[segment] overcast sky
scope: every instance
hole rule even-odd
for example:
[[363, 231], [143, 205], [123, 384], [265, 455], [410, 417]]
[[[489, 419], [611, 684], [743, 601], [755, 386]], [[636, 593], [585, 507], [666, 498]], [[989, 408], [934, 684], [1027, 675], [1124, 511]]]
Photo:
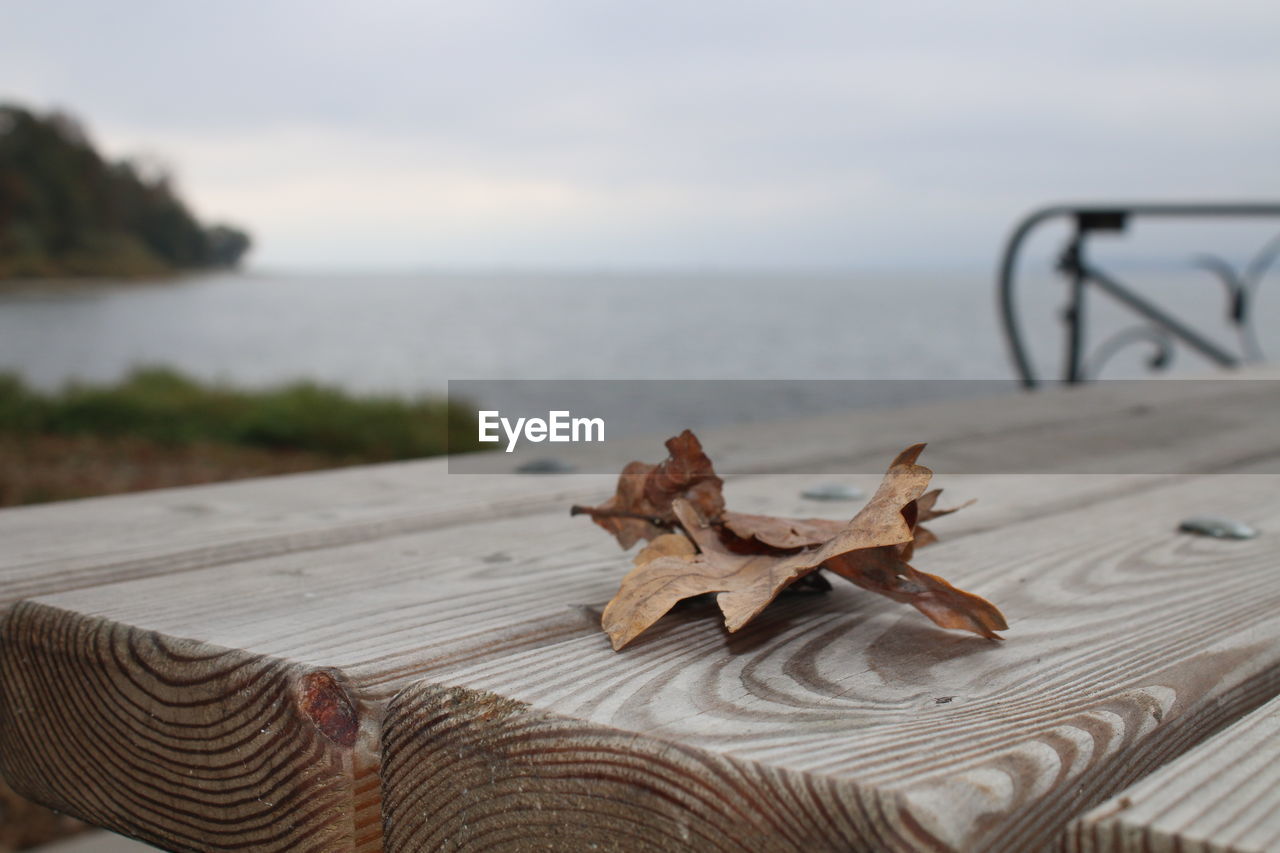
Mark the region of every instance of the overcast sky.
[[1060, 199], [1265, 199], [1280, 196], [1280, 4], [1270, 0], [1010, 2], [821, 2], [536, 0], [439, 2], [174, 2], [170, 0], [0, 0], [0, 98], [77, 113], [110, 156], [145, 154], [168, 163], [200, 216], [244, 223], [259, 240], [254, 265], [271, 268], [584, 267], [910, 267], [991, 263], [1012, 221], [1032, 207]]

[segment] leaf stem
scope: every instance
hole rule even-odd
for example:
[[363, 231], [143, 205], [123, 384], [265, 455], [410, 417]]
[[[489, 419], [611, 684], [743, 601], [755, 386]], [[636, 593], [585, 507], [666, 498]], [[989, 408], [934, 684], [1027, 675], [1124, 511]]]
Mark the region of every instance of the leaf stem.
[[672, 528], [675, 524], [658, 516], [629, 511], [576, 505], [570, 507], [570, 516], [588, 515], [594, 518], [618, 518], [642, 520], [657, 527], [666, 528]]

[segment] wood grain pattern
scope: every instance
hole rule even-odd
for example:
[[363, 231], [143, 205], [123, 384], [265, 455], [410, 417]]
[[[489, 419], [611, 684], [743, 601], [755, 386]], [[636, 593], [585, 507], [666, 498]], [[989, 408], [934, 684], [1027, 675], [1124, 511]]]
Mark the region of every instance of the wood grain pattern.
[[[643, 820], [658, 782], [669, 795], [663, 817], [717, 836], [723, 817], [705, 814], [700, 786], [711, 785], [725, 798], [740, 795], [703, 768], [729, 759], [762, 778], [770, 771], [819, 786], [804, 809], [873, 814], [875, 836], [837, 817], [831, 838], [769, 836], [777, 849], [1034, 850], [1053, 842], [1067, 821], [1280, 691], [1280, 576], [1275, 571], [1273, 542], [1213, 542], [1175, 534], [1176, 519], [1206, 504], [1270, 530], [1280, 528], [1280, 493], [1276, 476], [1208, 477], [1023, 525], [1021, 536], [994, 530], [935, 546], [929, 568], [1000, 603], [1012, 624], [1005, 644], [937, 632], [887, 603], [839, 588], [823, 598], [785, 602], [738, 635], [726, 638], [709, 608], [689, 607], [619, 655], [599, 636], [573, 638], [438, 673], [396, 697], [384, 725], [384, 802], [390, 851], [435, 844], [437, 815], [418, 802], [442, 780], [485, 772], [495, 780], [523, 779], [522, 808], [537, 809], [536, 791], [577, 798], [580, 836], [605, 845], [618, 826]], [[495, 826], [466, 849], [518, 849], [485, 784], [448, 788], [446, 815], [454, 827]], [[743, 786], [754, 813], [770, 814], [775, 798], [792, 803], [796, 792], [780, 780], [776, 788]], [[495, 697], [520, 712], [471, 713]], [[459, 721], [439, 709], [448, 696], [466, 710]], [[602, 776], [613, 780], [608, 796], [592, 799]], [[752, 849], [729, 836], [715, 849]], [[612, 759], [602, 758], [600, 743], [614, 744]]]
[[[0, 513], [0, 609], [21, 599], [46, 593], [187, 570], [276, 554], [310, 550], [446, 525], [477, 513], [516, 515], [582, 497], [588, 484], [609, 478], [580, 477], [554, 482], [514, 476], [448, 480], [446, 463], [434, 460], [168, 490], [51, 505], [13, 508]], [[7, 839], [24, 845], [79, 830], [80, 824], [23, 800], [6, 787], [0, 788], [0, 843]]]
[[1280, 699], [1278, 697], [1072, 823], [1068, 849], [1086, 853], [1190, 853], [1264, 853], [1280, 849]]
[[887, 849], [890, 832], [884, 819], [901, 811], [893, 800], [834, 777], [816, 778], [553, 715], [492, 694], [421, 684], [402, 691], [390, 705], [384, 786], [397, 794], [395, 811], [388, 813], [386, 842], [389, 850], [498, 850], [737, 851]]
[[[316, 667], [338, 667], [373, 695], [387, 698], [409, 678], [574, 637], [599, 635], [599, 608], [612, 596], [631, 559], [594, 526], [560, 508], [554, 512], [503, 519], [476, 518], [472, 522], [325, 549], [289, 553], [191, 571], [47, 595], [34, 600], [70, 612], [105, 618], [126, 625]], [[977, 504], [934, 525], [948, 545], [1000, 526], [1003, 519], [1032, 519], [1040, 512], [1056, 512], [1190, 481], [1177, 477], [974, 477], [949, 477], [947, 486], [957, 499], [977, 498]], [[764, 476], [737, 480], [726, 487], [731, 501], [753, 511], [784, 514], [821, 513], [840, 518], [853, 510], [801, 500], [798, 493], [805, 477]], [[920, 565], [930, 569], [938, 547], [922, 553]]]
[[[936, 631], [911, 610], [849, 589], [779, 602], [759, 624], [730, 639], [695, 605], [674, 613], [624, 655], [609, 652], [598, 618], [630, 559], [587, 522], [566, 517], [566, 504], [611, 492], [612, 477], [449, 477], [440, 463], [413, 463], [0, 512], [0, 601], [26, 598], [0, 622], [0, 766], [21, 790], [94, 821], [175, 849], [379, 849], [382, 810], [400, 850], [436, 835], [416, 821], [412, 797], [447, 796], [449, 814], [484, 817], [494, 829], [476, 845], [507, 847], [512, 823], [482, 812], [483, 786], [453, 784], [456, 778], [522, 779], [535, 788], [507, 790], [523, 807], [556, 811], [563, 823], [598, 806], [633, 828], [651, 818], [673, 845], [714, 835], [787, 850], [841, 846], [1025, 849], [1061, 828], [1048, 809], [1084, 809], [1275, 692], [1275, 583], [1261, 575], [1259, 544], [1191, 541], [1170, 533], [1181, 513], [1213, 511], [1276, 527], [1275, 480], [1264, 476], [962, 476], [939, 479], [954, 500], [978, 497], [978, 505], [937, 525], [944, 543], [922, 553], [919, 565], [997, 601], [1014, 620], [1010, 643], [995, 647]], [[1054, 417], [1115, 437], [1141, 423], [1161, 437], [1156, 452], [1185, 454], [1189, 468], [1272, 470], [1280, 443], [1243, 403], [1214, 418], [1222, 430], [1206, 439], [1204, 414], [1183, 430], [1159, 431], [1160, 415], [1105, 396], [972, 406], [924, 424], [913, 411], [821, 420], [809, 430], [753, 427], [725, 431], [725, 455], [775, 471], [822, 469], [821, 456], [846, 447], [845, 462], [922, 428], [943, 438], [929, 449], [966, 467], [1006, 461], [1012, 446], [1050, 454], [1057, 471], [1129, 457], [1125, 441], [1052, 445]], [[740, 511], [844, 517], [850, 508], [805, 503], [796, 494], [815, 477], [772, 475], [731, 479], [729, 504]], [[563, 739], [568, 771], [551, 755], [485, 751], [503, 725], [521, 737]], [[394, 778], [379, 789], [384, 712], [396, 694], [388, 729]], [[422, 738], [437, 730], [465, 747], [456, 768]], [[589, 822], [545, 840], [597, 838], [599, 826]], [[599, 766], [600, 751], [628, 759], [625, 772]], [[1248, 385], [1203, 399], [1248, 400]], [[712, 786], [695, 807], [681, 792]], [[1148, 586], [1167, 578], [1173, 585], [1154, 598]], [[593, 759], [573, 757], [587, 743]]]
[[[197, 637], [204, 647], [237, 650], [275, 674], [255, 689], [286, 693], [293, 668], [339, 670], [376, 725], [381, 706], [397, 689], [425, 675], [575, 638], [599, 638], [599, 608], [612, 593], [630, 559], [592, 527], [560, 510], [554, 513], [459, 525], [327, 549], [299, 552], [47, 596], [23, 607], [0, 635], [0, 662], [25, 674], [25, 680], [3, 678], [8, 689], [0, 692], [0, 719], [11, 719], [10, 736], [32, 755], [29, 765], [8, 767], [36, 796], [109, 827], [185, 850], [192, 841], [155, 815], [138, 813], [125, 802], [106, 812], [98, 802], [81, 802], [84, 791], [72, 770], [51, 778], [35, 764], [48, 737], [44, 725], [87, 728], [126, 743], [137, 737], [135, 728], [110, 726], [48, 697], [60, 693], [76, 694], [82, 670], [97, 673], [97, 659], [81, 646], [59, 646], [69, 623], [88, 633], [112, 630], [133, 645], [160, 642], [181, 647]], [[1004, 515], [1089, 502], [1103, 494], [1122, 495], [1137, 489], [1182, 482], [1181, 478], [1025, 477], [971, 477], [951, 480], [958, 497], [980, 497], [980, 504], [938, 527], [949, 542], [964, 538], [966, 517], [974, 530], [984, 530]], [[738, 480], [728, 490], [745, 508], [778, 513], [813, 513], [814, 505], [797, 497], [808, 478], [772, 476]], [[378, 824], [377, 779], [369, 774], [354, 788], [358, 825], [375, 833]], [[179, 659], [153, 661], [151, 666], [176, 686], [191, 681], [190, 665]], [[26, 652], [32, 646], [59, 647], [70, 662], [56, 666]], [[113, 788], [129, 789], [136, 783], [106, 767]], [[228, 834], [238, 833], [236, 812], [219, 815]], [[108, 679], [124, 678], [133, 666], [126, 657]], [[166, 759], [176, 768], [195, 759], [176, 752]], [[233, 791], [243, 786], [230, 777], [217, 784]]]
[[0, 659], [0, 696], [7, 718], [0, 730], [0, 765], [22, 794], [95, 823], [174, 850], [206, 851], [234, 849], [320, 851], [378, 849], [375, 725], [334, 674], [244, 653], [127, 629], [119, 625], [26, 603], [15, 606], [4, 619], [4, 652]]
[[425, 460], [199, 486], [10, 509], [0, 512], [0, 605], [45, 593], [201, 568], [297, 551], [313, 550], [456, 524], [480, 515], [488, 517], [515, 516], [576, 500], [606, 487], [611, 478], [591, 475], [551, 478], [515, 476], [450, 477], [444, 460]]

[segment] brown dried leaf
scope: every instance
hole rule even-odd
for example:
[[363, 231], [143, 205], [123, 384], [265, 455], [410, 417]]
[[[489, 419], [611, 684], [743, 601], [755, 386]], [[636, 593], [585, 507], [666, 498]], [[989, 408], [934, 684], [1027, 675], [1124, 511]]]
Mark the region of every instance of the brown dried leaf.
[[750, 577], [750, 562], [765, 559], [762, 555], [735, 555], [723, 548], [718, 539], [688, 502], [676, 498], [674, 510], [682, 525], [697, 542], [711, 550], [686, 556], [660, 556], [642, 561], [637, 555], [636, 566], [624, 577], [618, 593], [604, 608], [601, 622], [615, 650], [620, 649], [664, 615], [680, 600], [711, 592], [719, 592], [734, 587], [734, 575], [744, 571]]
[[918, 514], [918, 523], [922, 523], [933, 519], [951, 514], [974, 503], [974, 498], [952, 508], [940, 509], [935, 506], [944, 489], [938, 488], [927, 492], [917, 500]]
[[823, 567], [851, 581], [861, 587], [915, 607], [941, 627], [968, 630], [991, 639], [1000, 639], [995, 631], [1008, 629], [1007, 623], [998, 609], [985, 599], [954, 587], [940, 577], [918, 571], [905, 562], [901, 548], [885, 547], [864, 550], [837, 556], [827, 561]]
[[634, 559], [634, 565], [639, 567], [661, 557], [691, 557], [697, 554], [697, 548], [691, 540], [683, 534], [675, 533], [659, 535], [637, 553]]
[[901, 548], [902, 560], [912, 560], [914, 550], [938, 542], [938, 537], [931, 530], [923, 526], [926, 521], [951, 514], [974, 503], [973, 499], [949, 509], [936, 509], [936, 503], [942, 492], [941, 488], [931, 490], [920, 497], [915, 503], [914, 507], [908, 509], [906, 514], [910, 517], [914, 514], [912, 541]]
[[[753, 550], [749, 543], [758, 543], [773, 549], [788, 551], [822, 545], [846, 526], [847, 522], [817, 518], [798, 519], [741, 513], [726, 510], [720, 517], [722, 536], [735, 543], [734, 550], [746, 551]], [[917, 548], [938, 541], [936, 535], [922, 525], [925, 521], [950, 514], [971, 504], [972, 500], [958, 506], [942, 510], [936, 509], [936, 502], [943, 489], [933, 489], [915, 501], [914, 510], [910, 505], [903, 510], [910, 523], [910, 515], [915, 514], [913, 546]]]
[[[735, 631], [756, 616], [785, 588], [830, 588], [817, 570], [824, 567], [862, 587], [915, 607], [941, 627], [968, 630], [992, 639], [1007, 626], [998, 609], [980, 597], [954, 587], [941, 578], [917, 570], [908, 564], [915, 547], [937, 539], [921, 524], [962, 507], [940, 510], [935, 506], [941, 490], [925, 491], [932, 473], [915, 462], [925, 445], [911, 446], [894, 460], [872, 500], [847, 524], [820, 519], [789, 519], [725, 512], [721, 483], [693, 433], [687, 431], [667, 442], [669, 458], [655, 467], [634, 461], [624, 469], [615, 497], [598, 508], [574, 507], [574, 513], [587, 512], [626, 548], [641, 538], [653, 540], [635, 557], [635, 565], [603, 612], [602, 625], [619, 650], [663, 616], [680, 600], [715, 592], [729, 631]], [[678, 525], [684, 533], [665, 532]]]
[[841, 531], [848, 522], [816, 518], [796, 519], [741, 513], [726, 510], [720, 517], [723, 529], [742, 540], [751, 540], [775, 549], [787, 551], [817, 546], [829, 540]]
[[651, 540], [669, 532], [676, 521], [671, 502], [679, 498], [687, 500], [705, 517], [718, 517], [723, 511], [722, 480], [715, 474], [711, 461], [704, 452], [696, 436], [689, 429], [665, 442], [669, 456], [656, 466], [636, 461], [629, 463], [621, 473], [614, 496], [598, 507], [572, 507], [571, 514], [590, 514], [595, 523], [612, 533], [623, 548], [628, 549], [639, 540]]
[[633, 568], [604, 612], [601, 624], [618, 650], [664, 615], [680, 599], [715, 591], [729, 631], [736, 631], [763, 610], [787, 585], [814, 571], [829, 560], [854, 551], [900, 545], [911, 541], [912, 531], [903, 509], [923, 494], [932, 472], [915, 462], [925, 445], [919, 444], [905, 450], [894, 460], [875, 495], [850, 522], [820, 546], [785, 555], [733, 553], [722, 541], [715, 529], [692, 504], [679, 498], [673, 501], [673, 512], [701, 553], [692, 557], [662, 556]]

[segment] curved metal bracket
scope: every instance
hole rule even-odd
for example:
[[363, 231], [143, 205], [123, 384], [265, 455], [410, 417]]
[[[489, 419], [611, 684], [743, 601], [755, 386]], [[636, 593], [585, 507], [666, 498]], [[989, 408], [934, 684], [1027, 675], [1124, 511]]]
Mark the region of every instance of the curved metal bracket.
[[[1153, 368], [1167, 366], [1173, 341], [1179, 342], [1224, 367], [1239, 366], [1246, 358], [1228, 351], [1129, 288], [1086, 259], [1085, 246], [1090, 234], [1103, 231], [1121, 232], [1137, 217], [1167, 218], [1280, 217], [1280, 204], [1258, 203], [1217, 203], [1209, 204], [1145, 204], [1085, 206], [1063, 205], [1046, 207], [1029, 214], [1018, 223], [1007, 242], [998, 271], [998, 306], [1011, 359], [1025, 388], [1040, 384], [1019, 327], [1015, 290], [1018, 255], [1028, 235], [1041, 224], [1054, 219], [1074, 220], [1075, 230], [1060, 259], [1058, 269], [1071, 282], [1071, 298], [1063, 317], [1068, 337], [1064, 381], [1073, 383], [1087, 380], [1084, 355], [1085, 293], [1090, 287], [1101, 291], [1144, 319], [1151, 329], [1140, 337], [1160, 342]], [[1280, 235], [1265, 245], [1240, 276], [1222, 259], [1201, 259], [1201, 265], [1221, 277], [1229, 292], [1231, 321], [1241, 329], [1243, 349], [1247, 358], [1256, 358], [1261, 352], [1248, 324], [1252, 297], [1261, 279], [1280, 256]], [[1103, 356], [1094, 362], [1095, 369], [1118, 348], [1139, 338], [1132, 331], [1117, 344], [1105, 343]]]
[[1165, 370], [1171, 365], [1175, 352], [1175, 342], [1168, 333], [1151, 325], [1137, 325], [1123, 330], [1099, 345], [1083, 374], [1083, 378], [1097, 378], [1106, 362], [1122, 349], [1140, 343], [1147, 343], [1153, 348], [1147, 362], [1148, 368], [1152, 370]]

